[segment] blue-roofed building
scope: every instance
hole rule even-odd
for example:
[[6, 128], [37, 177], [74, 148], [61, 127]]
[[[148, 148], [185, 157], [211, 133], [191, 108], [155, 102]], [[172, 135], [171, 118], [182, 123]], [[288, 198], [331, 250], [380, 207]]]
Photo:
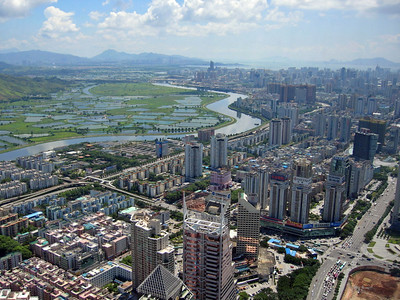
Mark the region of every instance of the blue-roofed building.
[[286, 247], [291, 249], [293, 250], [297, 250], [300, 248], [298, 247], [300, 246], [296, 245], [290, 243], [288, 243], [287, 242]]
[[288, 248], [285, 248], [285, 251], [287, 255], [291, 255], [291, 256], [295, 257], [297, 252]]
[[25, 216], [23, 217], [26, 218], [30, 219], [39, 217], [43, 215], [43, 212], [39, 211], [39, 212], [32, 213]]
[[278, 245], [282, 242], [280, 240], [274, 239], [272, 238], [268, 240], [268, 244], [269, 243], [279, 244]]

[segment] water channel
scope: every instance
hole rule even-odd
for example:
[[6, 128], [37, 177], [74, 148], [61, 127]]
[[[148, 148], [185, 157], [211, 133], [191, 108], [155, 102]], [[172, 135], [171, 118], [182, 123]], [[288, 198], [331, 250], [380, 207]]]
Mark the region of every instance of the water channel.
[[[84, 137], [48, 142], [15, 150], [14, 150], [0, 154], [0, 161], [15, 160], [17, 157], [34, 155], [44, 151], [46, 151], [65, 146], [87, 142], [92, 143], [96, 142], [119, 141], [145, 141], [171, 137], [180, 138], [186, 135], [141, 135], [123, 136], [109, 135], [107, 136]], [[227, 115], [236, 119], [236, 123], [224, 127], [216, 130], [217, 133], [232, 134], [240, 133], [254, 128], [261, 124], [261, 120], [257, 118], [241, 113], [235, 111], [228, 108], [228, 105], [236, 101], [238, 97], [247, 97], [244, 95], [233, 93], [228, 93], [229, 97], [208, 105], [207, 108], [216, 112]]]

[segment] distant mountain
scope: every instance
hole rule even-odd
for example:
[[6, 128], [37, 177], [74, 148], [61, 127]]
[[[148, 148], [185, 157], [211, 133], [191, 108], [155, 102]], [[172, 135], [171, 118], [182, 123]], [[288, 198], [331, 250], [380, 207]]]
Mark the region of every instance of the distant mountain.
[[34, 50], [29, 51], [23, 51], [19, 52], [7, 53], [0, 54], [0, 61], [10, 64], [18, 65], [37, 66], [62, 65], [77, 65], [86, 64], [89, 60], [86, 58], [65, 54], [60, 54], [46, 51]]
[[385, 68], [400, 68], [400, 63], [396, 63], [391, 61], [384, 58], [378, 57], [379, 58], [361, 59], [357, 59], [347, 62], [349, 64], [357, 66], [357, 65], [364, 66], [375, 66], [373, 67], [379, 66]]
[[153, 53], [130, 54], [113, 50], [107, 50], [100, 54], [92, 58], [85, 58], [72, 55], [55, 53], [46, 51], [32, 50], [28, 51], [5, 53], [0, 53], [0, 62], [14, 65], [35, 66], [49, 66], [56, 65], [60, 66], [75, 65], [90, 65], [113, 64], [119, 64], [123, 63], [129, 65], [186, 65], [190, 64], [195, 65], [201, 65], [209, 63], [203, 60], [176, 55], [165, 55]]
[[91, 60], [95, 61], [110, 62], [117, 62], [131, 60], [132, 58], [132, 54], [130, 54], [123, 52], [119, 52], [115, 50], [111, 49], [110, 49], [103, 52], [102, 53], [91, 58]]
[[325, 63], [326, 66], [334, 66], [339, 67], [337, 66], [352, 67], [362, 67], [366, 68], [367, 67], [374, 68], [377, 66], [384, 68], [400, 69], [400, 63], [393, 62], [384, 58], [383, 58], [377, 57], [379, 58], [360, 59], [356, 59], [349, 61], [343, 61], [333, 60], [333, 59]]
[[203, 60], [195, 58], [190, 58], [182, 56], [176, 55], [166, 55], [154, 53], [149, 53], [131, 54], [124, 52], [120, 52], [113, 50], [107, 50], [96, 56], [91, 59], [93, 61], [108, 63], [118, 63], [125, 62], [130, 64], [153, 65], [169, 65], [198, 64], [207, 64], [207, 62]]

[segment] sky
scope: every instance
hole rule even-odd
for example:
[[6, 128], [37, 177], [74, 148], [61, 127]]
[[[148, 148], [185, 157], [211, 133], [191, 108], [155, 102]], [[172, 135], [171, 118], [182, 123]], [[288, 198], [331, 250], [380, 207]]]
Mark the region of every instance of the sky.
[[395, 62], [400, 62], [400, 0], [0, 0], [0, 51], [15, 48], [21, 51], [28, 50], [42, 50], [88, 57], [92, 57], [108, 49], [132, 53], [151, 52], [170, 55], [176, 54], [191, 57], [231, 62], [259, 61], [284, 58], [289, 60], [316, 61], [328, 61], [332, 59], [344, 61], [360, 58], [384, 57]]

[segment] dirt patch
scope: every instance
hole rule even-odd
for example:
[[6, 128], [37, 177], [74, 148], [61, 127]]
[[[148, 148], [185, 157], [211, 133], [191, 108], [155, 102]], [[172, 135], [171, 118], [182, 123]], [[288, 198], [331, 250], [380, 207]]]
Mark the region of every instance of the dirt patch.
[[342, 300], [385, 300], [400, 299], [400, 278], [391, 276], [387, 274], [383, 274], [372, 271], [361, 271], [353, 274], [350, 277], [343, 295]]

